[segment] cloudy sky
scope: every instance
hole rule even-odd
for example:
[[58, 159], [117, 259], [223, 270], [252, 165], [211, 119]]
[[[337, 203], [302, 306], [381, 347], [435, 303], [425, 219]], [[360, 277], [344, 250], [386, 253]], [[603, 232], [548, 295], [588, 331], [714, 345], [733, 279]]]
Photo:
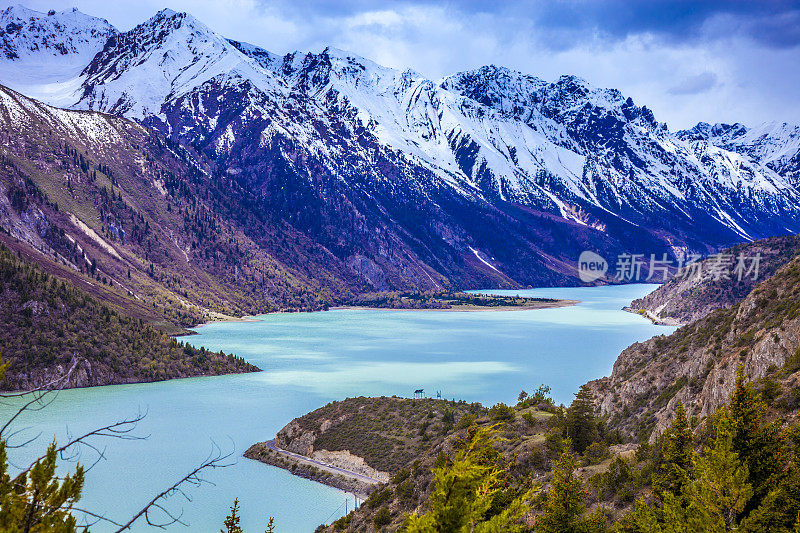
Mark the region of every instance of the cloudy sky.
[[[412, 68], [434, 79], [454, 72], [489, 64], [504, 65], [551, 81], [562, 74], [577, 74], [597, 86], [614, 87], [654, 110], [657, 118], [675, 129], [691, 126], [698, 121], [758, 123], [767, 120], [800, 122], [800, 1], [720, 1], [557, 0], [489, 2], [465, 1], [461, 2], [364, 0], [327, 1], [319, 0], [22, 0], [23, 5], [42, 11], [77, 6], [81, 11], [107, 19], [120, 30], [129, 29], [164, 7], [187, 11], [226, 37], [247, 41], [279, 54], [295, 50], [318, 51], [329, 45], [348, 50], [393, 68]], [[16, 3], [0, 0], [0, 6]]]

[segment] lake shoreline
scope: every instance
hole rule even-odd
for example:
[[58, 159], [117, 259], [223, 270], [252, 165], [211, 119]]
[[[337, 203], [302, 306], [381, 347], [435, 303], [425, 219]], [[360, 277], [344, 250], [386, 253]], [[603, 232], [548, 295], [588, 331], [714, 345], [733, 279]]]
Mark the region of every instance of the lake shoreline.
[[[389, 395], [412, 396], [416, 389], [426, 389], [424, 393], [489, 405], [513, 402], [519, 392], [547, 382], [557, 403], [568, 403], [581, 383], [607, 375], [620, 351], [629, 345], [669, 331], [620, 309], [648, 291], [644, 287], [558, 288], [519, 292], [523, 295], [582, 301], [572, 309], [519, 313], [379, 313], [364, 311], [275, 316], [199, 329], [196, 336], [180, 338], [196, 348], [235, 354], [266, 370], [258, 373], [62, 391], [50, 407], [35, 414], [36, 431], [65, 442], [67, 432], [94, 428], [100, 419], [112, 421], [147, 408], [148, 416], [137, 429], [149, 439], [113, 442], [102, 468], [93, 469], [82, 505], [123, 514], [139, 511], [137, 501], [150, 499], [153, 486], [171, 486], [177, 472], [190, 471], [209, 451], [209, 438], [218, 443], [233, 439], [235, 465], [209, 474], [215, 485], [192, 491], [193, 502], [183, 504], [193, 531], [218, 531], [235, 495], [240, 496], [242, 523], [261, 525], [265, 516], [274, 516], [282, 531], [313, 531], [320, 524], [337, 519], [344, 511], [345, 492], [240, 456], [251, 445], [274, 436], [287, 421], [340, 399]], [[10, 459], [22, 462], [24, 450], [11, 450]], [[356, 448], [345, 447], [363, 458]]]
[[579, 304], [581, 300], [574, 300], [560, 299], [554, 301], [540, 302], [535, 304], [515, 306], [487, 306], [465, 305], [454, 306], [447, 308], [424, 308], [361, 306], [351, 306], [347, 305], [332, 307], [328, 310], [361, 310], [406, 311], [437, 312], [491, 312], [524, 311], [544, 309], [550, 309], [573, 306]]
[[369, 483], [359, 480], [353, 475], [348, 475], [342, 471], [333, 472], [318, 464], [313, 464], [310, 458], [278, 453], [268, 447], [266, 442], [259, 442], [249, 447], [244, 453], [243, 457], [284, 470], [292, 475], [336, 489], [346, 493], [350, 493], [362, 500], [366, 500], [369, 496], [380, 484], [376, 483]]
[[[497, 312], [524, 311], [560, 308], [574, 306], [582, 302], [580, 300], [564, 299], [555, 299], [551, 301], [544, 301], [529, 305], [511, 306], [483, 306], [469, 305], [455, 306], [448, 308], [424, 308], [390, 307], [344, 305], [331, 307], [327, 309], [300, 311], [273, 311], [257, 315], [247, 315], [240, 317], [228, 317], [209, 321], [190, 327], [193, 329], [219, 323], [236, 323], [259, 322], [256, 316], [262, 316], [333, 311], [352, 310], [399, 311], [442, 312]], [[196, 335], [198, 332], [191, 332], [174, 336], [178, 337]]]

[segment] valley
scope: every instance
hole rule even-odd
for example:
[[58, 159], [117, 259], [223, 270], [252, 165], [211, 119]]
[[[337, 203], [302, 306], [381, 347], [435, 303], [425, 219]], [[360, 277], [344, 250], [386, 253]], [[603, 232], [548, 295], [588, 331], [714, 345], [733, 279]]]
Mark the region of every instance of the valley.
[[[657, 326], [620, 308], [656, 286], [629, 285], [606, 287], [536, 289], [519, 293], [528, 297], [579, 300], [575, 306], [527, 311], [497, 312], [423, 312], [396, 310], [350, 310], [262, 315], [249, 322], [215, 322], [196, 329], [197, 334], [181, 338], [194, 347], [234, 354], [261, 368], [261, 372], [65, 390], [46, 409], [26, 415], [24, 427], [32, 427], [19, 436], [65, 439], [67, 431], [77, 433], [144, 411], [147, 415], [133, 431], [147, 440], [92, 441], [107, 445], [106, 458], [89, 471], [82, 506], [115, 519], [127, 516], [152, 497], [154, 488], [166, 487], [208, 455], [215, 441], [235, 465], [206, 473], [212, 484], [189, 488], [192, 502], [172, 498], [165, 503], [176, 512], [182, 510], [192, 529], [217, 530], [235, 496], [241, 501], [243, 527], [263, 529], [264, 516], [274, 516], [281, 531], [312, 531], [340, 507], [330, 522], [342, 515], [347, 494], [240, 456], [253, 444], [272, 438], [290, 421], [331, 402], [362, 396], [410, 396], [421, 387], [429, 397], [441, 391], [444, 398], [492, 405], [498, 402], [512, 403], [520, 389], [531, 391], [544, 382], [552, 387], [551, 395], [557, 403], [568, 402], [580, 384], [609, 371], [622, 348], [673, 328]], [[8, 452], [17, 463], [37, 450], [29, 448]], [[111, 529], [97, 523], [92, 529], [102, 533]], [[83, 461], [94, 461], [95, 456], [86, 450]], [[132, 529], [136, 533], [150, 530], [143, 524]], [[122, 503], [115, 495], [128, 494]], [[2, 406], [4, 417], [12, 406]]]
[[[68, 153], [79, 172], [100, 176], [95, 184], [74, 175], [67, 181], [73, 192], [47, 186], [53, 170], [24, 168], [5, 172], [6, 228], [27, 243], [63, 255], [54, 244], [32, 235], [43, 218], [69, 235], [87, 240], [70, 214], [104, 239], [125, 233], [123, 249], [136, 256], [131, 273], [137, 284], [154, 285], [149, 296], [172, 328], [200, 322], [209, 311], [233, 315], [284, 309], [318, 309], [366, 292], [446, 290], [576, 285], [575, 263], [581, 250], [593, 250], [608, 258], [624, 253], [708, 254], [740, 241], [797, 232], [800, 215], [791, 162], [781, 163], [797, 151], [791, 127], [766, 129], [758, 151], [739, 126], [736, 142], [698, 130], [672, 132], [649, 111], [614, 89], [600, 89], [568, 74], [551, 83], [517, 71], [489, 66], [436, 80], [382, 66], [351, 53], [330, 48], [318, 53], [295, 52], [284, 56], [221, 36], [189, 14], [163, 10], [126, 33], [80, 11], [46, 14], [14, 7], [3, 10], [3, 23], [14, 28], [4, 40], [8, 49], [0, 65], [0, 81], [72, 111], [56, 111], [10, 92], [4, 95], [6, 128], [17, 141], [4, 144], [6, 165], [16, 164], [34, 149], [63, 159]], [[85, 66], [47, 96], [35, 88], [49, 82], [34, 75], [42, 60]], [[31, 137], [30, 125], [47, 123], [53, 129], [48, 146]], [[91, 192], [93, 208], [79, 207], [69, 198]], [[86, 243], [100, 254], [111, 265], [120, 261], [96, 242]], [[32, 180], [39, 192], [28, 191], [16, 192], [23, 180]], [[51, 204], [69, 213], [64, 220], [47, 212]], [[28, 129], [13, 120], [24, 107]], [[109, 133], [88, 139], [86, 128]], [[118, 184], [104, 183], [107, 169]], [[169, 65], [158, 63], [165, 54], [174, 59]], [[149, 177], [132, 176], [140, 166]], [[86, 109], [115, 115], [85, 114]]]
[[[0, 530], [136, 532], [182, 523], [194, 531], [269, 531], [627, 533], [800, 531], [800, 126], [791, 105], [753, 121], [797, 85], [764, 78], [777, 61], [788, 80], [800, 40], [780, 28], [800, 20], [798, 9], [767, 16], [780, 5], [695, 8], [667, 24], [660, 7], [611, 9], [621, 29], [636, 18], [642, 26], [625, 31], [591, 26], [605, 2], [566, 15], [572, 4], [533, 7], [488, 7], [442, 25], [442, 43], [458, 23], [504, 19], [502, 40], [477, 44], [449, 52], [425, 35], [425, 58], [383, 39], [400, 31], [409, 42], [431, 32], [404, 26], [476, 6], [407, 5], [367, 12], [357, 5], [309, 6], [308, 20], [278, 21], [299, 6], [236, 3], [216, 18], [210, 3], [197, 5], [198, 14], [134, 5], [95, 6], [113, 21], [73, 9], [40, 12], [21, 5], [0, 7], [0, 446]], [[630, 54], [610, 63], [579, 60], [611, 45]], [[270, 24], [255, 31], [248, 21], [230, 24], [242, 11]], [[731, 64], [757, 57], [758, 68]]]

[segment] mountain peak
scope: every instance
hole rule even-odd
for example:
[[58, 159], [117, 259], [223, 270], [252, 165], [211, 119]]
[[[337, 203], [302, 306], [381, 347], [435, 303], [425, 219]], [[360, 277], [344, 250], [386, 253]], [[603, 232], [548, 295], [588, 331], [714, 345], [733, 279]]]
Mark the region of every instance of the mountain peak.
[[[146, 21], [130, 31], [133, 32], [140, 28], [146, 31], [151, 28], [161, 27], [168, 31], [173, 31], [185, 27], [197, 32], [214, 34], [213, 30], [192, 15], [186, 12], [180, 12], [167, 8], [163, 8]], [[143, 32], [140, 29], [139, 33]]]
[[80, 105], [142, 119], [150, 114], [158, 114], [165, 102], [179, 97], [208, 83], [238, 82], [246, 80], [264, 88], [273, 89], [275, 85], [274, 76], [264, 68], [270, 59], [267, 52], [251, 45], [228, 40], [188, 13], [162, 9], [149, 19], [127, 32], [119, 34], [105, 46], [101, 53], [97, 54], [83, 72], [84, 77]]
[[[4, 32], [0, 47], [3, 57], [8, 61], [23, 61], [30, 59], [38, 62], [49, 56], [63, 59], [88, 62], [89, 56], [97, 53], [116, 30], [106, 20], [86, 15], [75, 8], [57, 13], [53, 11], [46, 13], [39, 12], [20, 5], [14, 5], [0, 12], [0, 25]], [[16, 82], [20, 74], [4, 76], [4, 81]], [[0, 66], [0, 73], [4, 71]], [[41, 77], [40, 71], [37, 75]]]
[[14, 16], [18, 18], [33, 18], [43, 16], [46, 14], [31, 9], [20, 4], [16, 4], [6, 8], [2, 11], [2, 15], [4, 18], [7, 17]]
[[395, 69], [381, 65], [371, 60], [350, 51], [340, 49], [335, 47], [328, 46], [318, 55], [324, 56], [332, 60], [337, 60], [352, 65], [358, 65], [368, 70], [373, 71], [379, 70], [382, 71], [395, 71]]

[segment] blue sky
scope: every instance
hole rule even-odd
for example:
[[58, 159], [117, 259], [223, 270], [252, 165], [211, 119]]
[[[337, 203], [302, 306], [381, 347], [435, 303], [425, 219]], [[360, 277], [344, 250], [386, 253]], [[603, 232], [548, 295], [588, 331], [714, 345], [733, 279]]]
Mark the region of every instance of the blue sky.
[[[122, 30], [129, 29], [164, 7], [187, 11], [224, 36], [257, 44], [279, 54], [295, 50], [318, 51], [329, 45], [351, 51], [393, 68], [412, 68], [432, 78], [487, 64], [504, 65], [551, 81], [562, 74], [577, 74], [595, 85], [616, 88], [655, 111], [657, 118], [677, 130], [700, 121], [757, 123], [768, 120], [800, 122], [800, 2], [761, 1], [717, 2], [604, 0], [578, 1], [438, 2], [423, 0], [405, 2], [353, 0], [338, 2], [315, 0], [86, 0], [50, 1], [31, 0], [20, 2], [36, 10], [77, 8], [87, 13], [105, 18]], [[0, 1], [0, 7], [15, 2]]]

